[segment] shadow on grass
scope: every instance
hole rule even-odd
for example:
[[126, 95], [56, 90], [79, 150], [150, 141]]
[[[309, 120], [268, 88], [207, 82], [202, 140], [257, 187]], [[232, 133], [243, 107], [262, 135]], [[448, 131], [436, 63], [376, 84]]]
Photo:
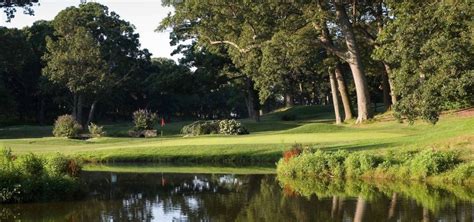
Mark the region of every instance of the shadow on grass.
[[[335, 151], [343, 149], [343, 150], [350, 151], [365, 151], [381, 149], [390, 148], [397, 146], [397, 143], [389, 142], [384, 142], [386, 143], [366, 144], [361, 144], [357, 145], [351, 144], [336, 146], [332, 146], [325, 148], [321, 147], [322, 148], [326, 151]], [[318, 145], [316, 148], [321, 148]]]
[[19, 126], [14, 126], [4, 127], [0, 128], [0, 139], [15, 139], [34, 138], [51, 137], [52, 135], [52, 127], [50, 126], [30, 126], [23, 125]]

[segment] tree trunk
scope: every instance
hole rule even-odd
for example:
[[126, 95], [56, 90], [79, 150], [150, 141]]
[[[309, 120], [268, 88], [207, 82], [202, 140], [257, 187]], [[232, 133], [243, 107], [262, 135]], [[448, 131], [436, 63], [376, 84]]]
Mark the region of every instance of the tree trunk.
[[[390, 107], [398, 101], [394, 92], [394, 88], [392, 80], [392, 74], [391, 69], [388, 63], [382, 61], [383, 65], [384, 65], [387, 81], [390, 89], [390, 93], [391, 99]], [[377, 29], [377, 35], [380, 35], [383, 31], [384, 27], [384, 23], [382, 2], [381, 2], [377, 4], [376, 13], [376, 17], [378, 31]], [[379, 46], [375, 45], [376, 49]], [[384, 95], [385, 97], [385, 92]]]
[[253, 118], [256, 122], [259, 122], [260, 120], [260, 114], [258, 104], [258, 99], [255, 90], [254, 91], [252, 80], [249, 78], [246, 79], [247, 96], [246, 101], [249, 118]]
[[344, 109], [345, 118], [344, 119], [345, 121], [349, 120], [353, 118], [351, 106], [348, 93], [347, 90], [346, 84], [343, 76], [341, 70], [340, 64], [336, 64], [335, 71], [336, 79], [338, 83], [338, 88], [342, 101]]
[[388, 76], [386, 72], [384, 72], [386, 71], [382, 72], [382, 81], [381, 83], [383, 96], [383, 100], [385, 108], [386, 111], [390, 110], [392, 105], [390, 95], [390, 89], [389, 85]]
[[80, 125], [84, 126], [83, 117], [83, 96], [81, 95], [79, 95], [77, 101], [77, 117], [76, 119]]
[[90, 124], [93, 120], [96, 108], [97, 102], [99, 101], [95, 100], [94, 101], [91, 105], [89, 112], [87, 123], [87, 125], [91, 125]]
[[361, 222], [363, 221], [363, 217], [365, 213], [366, 202], [365, 201], [361, 196], [359, 196], [357, 202], [356, 209], [354, 217], [354, 222]]
[[391, 103], [392, 105], [397, 103], [397, 98], [395, 93], [394, 92], [394, 87], [392, 73], [390, 66], [387, 63], [383, 62], [386, 74], [387, 74], [388, 81], [390, 89]]
[[72, 116], [75, 117], [73, 118], [77, 120], [77, 96], [75, 93], [73, 96], [73, 105]]
[[356, 89], [357, 97], [358, 111], [358, 115], [356, 123], [360, 123], [372, 117], [372, 113], [370, 109], [370, 96], [366, 79], [362, 65], [360, 52], [359, 52], [353, 31], [353, 30], [343, 4], [342, 5], [341, 0], [336, 0], [335, 3], [336, 13], [336, 17], [341, 27], [341, 30], [344, 36], [347, 48], [348, 62], [350, 66], [353, 76]]
[[294, 98], [291, 92], [286, 92], [285, 95], [285, 105], [286, 107], [290, 107], [294, 106]]
[[329, 77], [330, 81], [331, 91], [333, 103], [334, 110], [335, 114], [336, 124], [341, 124], [341, 120], [339, 106], [339, 102], [337, 94], [337, 88], [336, 84], [335, 75], [332, 71], [333, 70], [328, 70]]

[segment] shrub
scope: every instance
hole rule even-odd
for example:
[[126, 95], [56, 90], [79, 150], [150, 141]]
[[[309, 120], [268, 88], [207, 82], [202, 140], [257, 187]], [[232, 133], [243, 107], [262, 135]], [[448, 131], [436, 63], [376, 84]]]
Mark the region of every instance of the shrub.
[[93, 123], [90, 123], [88, 127], [89, 133], [90, 133], [92, 137], [100, 137], [105, 135], [105, 131], [103, 130], [103, 126], [100, 126]]
[[58, 153], [49, 159], [47, 167], [51, 175], [55, 176], [59, 176], [66, 175], [68, 170], [69, 159], [64, 155], [59, 153]]
[[188, 135], [192, 135], [194, 136], [199, 135], [214, 134], [218, 134], [219, 132], [219, 121], [211, 120], [209, 121], [197, 121], [183, 127], [181, 131], [182, 134]]
[[294, 149], [295, 151], [288, 152], [285, 157], [278, 162], [277, 168], [277, 172], [284, 175], [289, 176], [305, 176], [328, 177], [332, 177], [343, 178], [345, 170], [344, 167], [344, 162], [348, 154], [346, 151], [328, 152], [324, 152], [318, 149], [316, 152], [312, 153], [305, 151], [300, 154], [289, 158], [290, 155], [294, 155], [294, 153], [297, 153], [299, 149]]
[[157, 114], [150, 111], [149, 110], [139, 109], [133, 113], [134, 130], [138, 131], [145, 130], [152, 130], [158, 122], [158, 118]]
[[3, 148], [1, 153], [0, 154], [0, 170], [9, 171], [13, 168], [13, 162], [16, 158], [16, 156], [14, 156], [10, 148], [5, 148], [7, 147]]
[[454, 183], [464, 183], [467, 179], [471, 182], [474, 175], [474, 164], [470, 162], [462, 163], [458, 157], [458, 153], [450, 151], [436, 151], [426, 150], [419, 152], [410, 151], [408, 152], [404, 151], [390, 152], [386, 155], [380, 156], [363, 152], [357, 152], [349, 153], [345, 151], [329, 152], [324, 152], [319, 150], [313, 153], [309, 151], [304, 151], [300, 154], [296, 155], [297, 151], [288, 151], [284, 153], [284, 157], [277, 163], [277, 173], [285, 176], [298, 177], [313, 176], [320, 177], [353, 178], [380, 178], [406, 180], [410, 179], [425, 180], [429, 175], [436, 179]]
[[283, 121], [295, 121], [297, 117], [295, 116], [297, 115], [291, 114], [285, 114], [283, 115], [282, 115], [280, 119]]
[[43, 176], [45, 172], [44, 165], [44, 160], [41, 158], [37, 156], [32, 153], [30, 153], [21, 158], [20, 165], [20, 166], [25, 174], [29, 176], [35, 177], [39, 177]]
[[356, 152], [349, 154], [345, 161], [344, 162], [346, 173], [346, 175], [350, 177], [354, 177], [361, 176], [368, 171], [376, 168], [378, 164], [382, 163], [381, 159], [369, 154], [357, 152]]
[[0, 203], [28, 202], [32, 201], [57, 200], [62, 200], [77, 197], [84, 193], [80, 185], [80, 181], [76, 178], [81, 168], [81, 163], [75, 159], [71, 159], [59, 154], [49, 159], [43, 159], [31, 153], [18, 159], [11, 158], [12, 164], [12, 169], [8, 170], [0, 168]]
[[247, 129], [243, 126], [242, 126], [241, 122], [238, 121], [234, 119], [229, 119], [231, 120], [223, 120], [219, 121], [219, 132], [220, 134], [231, 135], [238, 135], [247, 134], [249, 133]]
[[75, 120], [73, 116], [69, 115], [61, 115], [63, 116], [59, 116], [55, 122], [53, 131], [53, 135], [56, 137], [67, 137], [69, 138], [76, 137], [81, 129], [82, 128], [80, 124]]
[[75, 177], [79, 176], [79, 175], [82, 170], [82, 162], [74, 158], [69, 157], [59, 153], [57, 153], [57, 154], [50, 158], [47, 163], [47, 168], [51, 176], [63, 176], [67, 175], [71, 177]]
[[412, 172], [413, 176], [418, 177], [425, 177], [441, 173], [451, 168], [455, 165], [461, 161], [458, 158], [458, 154], [454, 152], [445, 152], [426, 150], [416, 154], [408, 163]]
[[463, 163], [458, 165], [446, 175], [443, 178], [445, 181], [458, 183], [462, 183], [467, 179], [473, 179], [474, 177], [474, 162], [471, 162], [467, 163]]

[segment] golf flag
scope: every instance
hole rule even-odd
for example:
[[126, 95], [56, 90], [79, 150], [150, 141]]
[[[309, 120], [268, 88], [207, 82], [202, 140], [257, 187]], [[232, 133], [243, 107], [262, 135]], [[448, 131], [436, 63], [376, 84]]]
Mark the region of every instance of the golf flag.
[[161, 118], [161, 127], [164, 127], [165, 126], [165, 122], [164, 118]]

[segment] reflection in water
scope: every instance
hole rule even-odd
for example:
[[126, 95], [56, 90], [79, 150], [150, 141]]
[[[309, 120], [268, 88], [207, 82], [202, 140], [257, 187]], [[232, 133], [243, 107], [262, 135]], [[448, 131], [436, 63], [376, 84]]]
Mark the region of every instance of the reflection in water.
[[464, 187], [435, 188], [424, 185], [385, 184], [381, 183], [332, 182], [285, 180], [277, 181], [274, 175], [233, 175], [199, 174], [151, 174], [88, 172], [83, 177], [90, 189], [90, 195], [81, 201], [8, 205], [0, 205], [0, 221], [20, 220], [25, 221], [273, 221], [431, 221], [435, 220], [450, 221], [473, 221], [474, 205], [474, 193], [472, 189]]

